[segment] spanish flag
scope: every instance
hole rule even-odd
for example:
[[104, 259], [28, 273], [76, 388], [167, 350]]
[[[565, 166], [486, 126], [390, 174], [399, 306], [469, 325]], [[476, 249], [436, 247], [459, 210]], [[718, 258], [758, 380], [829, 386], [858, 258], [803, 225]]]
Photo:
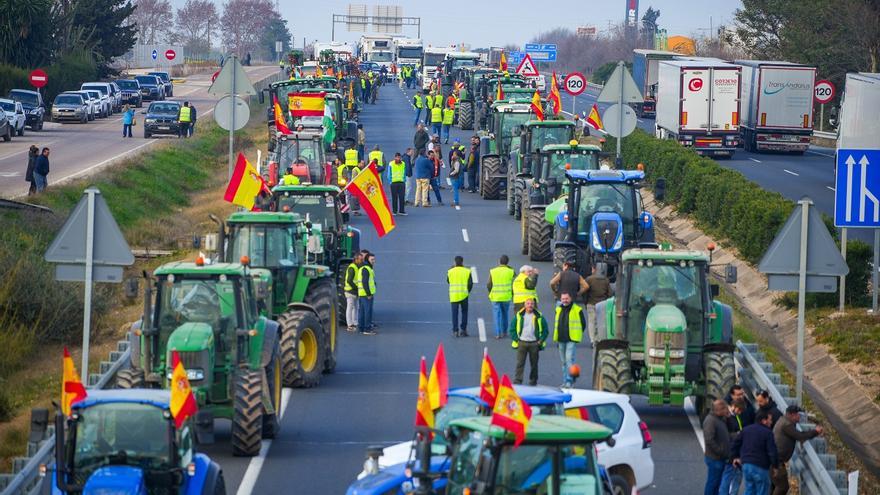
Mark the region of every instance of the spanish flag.
[[545, 117], [540, 94], [537, 90], [533, 96], [531, 104], [531, 109], [534, 114], [538, 120], [543, 121]]
[[67, 348], [63, 348], [63, 369], [61, 397], [61, 406], [63, 414], [70, 417], [72, 405], [86, 398], [87, 394], [85, 389], [78, 375], [73, 361]]
[[490, 408], [494, 408], [499, 387], [499, 380], [497, 372], [492, 361], [489, 356], [487, 349], [484, 349], [484, 354], [481, 366], [480, 381], [480, 399], [487, 403]]
[[418, 392], [417, 405], [415, 421], [415, 426], [425, 426], [430, 428], [434, 428], [434, 416], [433, 411], [430, 405], [430, 400], [428, 394], [428, 381], [426, 367], [426, 361], [423, 355], [421, 359]]
[[277, 95], [273, 95], [274, 109], [275, 124], [276, 130], [282, 134], [287, 135], [292, 134], [292, 133], [287, 124], [278, 100]]
[[508, 66], [506, 56], [504, 52], [502, 52], [500, 58], [499, 69], [502, 73], [508, 70]]
[[435, 410], [447, 404], [448, 399], [447, 395], [448, 391], [448, 373], [444, 350], [441, 342], [438, 346], [432, 366], [428, 383], [428, 389], [431, 408]]
[[548, 100], [552, 102], [554, 115], [558, 115], [561, 110], [561, 97], [558, 89], [558, 85], [555, 70], [552, 75], [550, 92]]
[[182, 427], [187, 418], [195, 414], [198, 410], [197, 403], [188, 379], [186, 370], [180, 360], [179, 354], [177, 350], [172, 350], [172, 366], [173, 370], [170, 382], [170, 411], [178, 429]]
[[264, 180], [257, 171], [240, 152], [229, 184], [224, 195], [224, 200], [247, 209], [248, 210], [253, 210], [256, 196], [263, 190], [270, 191]]
[[289, 109], [293, 117], [308, 116], [313, 116], [322, 117], [324, 113], [324, 109], [325, 93], [302, 93], [296, 92], [294, 93], [289, 93]]
[[497, 88], [495, 101], [502, 101], [504, 98], [504, 93], [502, 87], [502, 83], [500, 79], [499, 79], [497, 83]]
[[366, 212], [380, 238], [386, 235], [395, 228], [395, 224], [386, 195], [384, 191], [375, 165], [371, 164], [360, 172], [346, 187], [350, 193], [358, 197], [361, 205]]
[[600, 116], [598, 110], [597, 104], [594, 103], [585, 122], [596, 130], [603, 130], [603, 124]]
[[501, 385], [498, 392], [491, 420], [491, 424], [497, 426], [514, 434], [515, 438], [514, 447], [519, 446], [525, 438], [527, 431], [529, 421], [532, 415], [531, 409], [528, 404], [520, 398], [514, 389], [506, 373], [502, 378]]

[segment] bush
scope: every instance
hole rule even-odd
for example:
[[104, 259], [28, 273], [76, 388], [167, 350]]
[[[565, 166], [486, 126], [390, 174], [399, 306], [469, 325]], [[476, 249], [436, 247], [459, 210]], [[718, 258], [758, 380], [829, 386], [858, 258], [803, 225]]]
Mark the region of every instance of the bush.
[[21, 68], [5, 64], [0, 64], [0, 97], [5, 97], [11, 89], [18, 88], [23, 88], [30, 87], [29, 78], [29, 71]]

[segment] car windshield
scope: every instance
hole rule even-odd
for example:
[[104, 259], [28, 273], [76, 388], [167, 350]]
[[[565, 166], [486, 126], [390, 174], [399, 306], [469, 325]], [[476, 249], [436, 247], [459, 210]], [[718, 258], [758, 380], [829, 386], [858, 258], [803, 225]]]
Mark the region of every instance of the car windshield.
[[168, 82], [169, 81], [169, 77], [167, 73], [161, 72], [150, 72], [149, 75], [153, 75], [159, 78], [160, 79], [164, 82]]
[[461, 494], [465, 487], [470, 487], [476, 473], [477, 467], [480, 463], [480, 458], [485, 437], [482, 433], [477, 431], [466, 430], [461, 433], [461, 437], [455, 447], [450, 468], [448, 493]]
[[0, 101], [0, 109], [1, 109], [6, 112], [14, 112], [15, 110], [15, 106], [14, 102], [2, 101]]
[[[540, 493], [557, 494], [575, 493], [585, 495], [597, 495], [601, 493], [601, 485], [594, 458], [594, 445], [590, 443], [573, 443], [558, 445], [522, 445], [516, 448], [509, 445], [503, 447], [496, 461], [494, 494], [501, 495], [528, 493]], [[554, 471], [559, 473], [560, 488], [554, 489]]]
[[82, 97], [77, 95], [60, 95], [55, 98], [54, 105], [82, 105], [83, 101]]
[[9, 94], [9, 97], [15, 101], [21, 102], [23, 104], [34, 106], [38, 105], [39, 100], [36, 94], [29, 92], [12, 90]]
[[100, 92], [92, 90], [93, 91], [87, 91], [90, 96], [95, 99], [100, 99], [102, 95], [101, 94]]
[[139, 88], [139, 84], [135, 81], [131, 80], [120, 80], [116, 81], [117, 85], [122, 89], [127, 90], [134, 90]]
[[457, 68], [464, 67], [469, 67], [476, 66], [478, 60], [472, 59], [456, 59], [458, 58], [454, 59], [453, 58], [452, 67], [453, 70]]
[[151, 86], [157, 86], [157, 81], [155, 76], [136, 76], [135, 78], [143, 87], [144, 85]]
[[179, 112], [180, 106], [176, 104], [168, 103], [155, 103], [150, 105], [147, 113], [158, 114], [170, 114], [177, 115]]
[[85, 85], [81, 88], [84, 90], [96, 91], [100, 93], [102, 95], [106, 95], [108, 91], [106, 87], [101, 86], [89, 85]]
[[317, 228], [325, 232], [335, 230], [337, 226], [335, 202], [333, 196], [309, 195], [298, 196], [293, 195], [289, 196], [283, 196], [279, 199], [278, 210], [282, 210], [288, 206], [292, 212], [300, 214], [302, 218], [312, 222], [313, 228]]
[[380, 52], [375, 52], [369, 53], [369, 60], [375, 62], [390, 62], [393, 60], [393, 56], [392, 52], [388, 51], [384, 51]]
[[578, 216], [578, 233], [582, 236], [589, 234], [593, 215], [599, 212], [617, 212], [623, 220], [623, 233], [625, 239], [631, 239], [635, 237], [637, 211], [640, 211], [639, 196], [633, 187], [620, 183], [593, 183], [581, 186], [580, 191], [580, 200]]
[[322, 182], [323, 176], [323, 156], [322, 141], [309, 139], [285, 140], [279, 142], [276, 162], [278, 163], [282, 171], [284, 171], [298, 160], [302, 160], [308, 165], [311, 182], [316, 183]]
[[247, 224], [237, 225], [233, 224], [231, 235], [229, 239], [230, 252], [228, 256], [233, 260], [237, 260], [246, 255], [250, 258], [251, 265], [256, 267], [275, 268], [293, 267], [297, 265], [297, 255], [294, 244], [294, 226], [283, 224], [276, 225], [270, 224]]
[[446, 56], [446, 54], [429, 53], [425, 53], [424, 58], [424, 65], [427, 67], [434, 68], [444, 60]]
[[421, 59], [423, 55], [423, 47], [398, 47], [398, 58], [417, 59]]
[[160, 330], [160, 340], [166, 341], [171, 332], [184, 323], [206, 323], [223, 333], [224, 327], [237, 324], [234, 320], [236, 304], [235, 290], [239, 284], [225, 277], [225, 281], [221, 281], [217, 278], [185, 278], [181, 276], [164, 277], [159, 289], [157, 323]]
[[544, 145], [562, 144], [568, 144], [573, 137], [573, 126], [547, 126], [541, 125], [531, 127], [531, 150], [540, 150]]
[[564, 178], [565, 170], [569, 168], [572, 170], [597, 170], [599, 166], [598, 152], [569, 151], [558, 150], [551, 153], [548, 158], [549, 164], [546, 177], [560, 180]]
[[701, 274], [704, 264], [682, 261], [677, 263], [665, 263], [654, 260], [640, 266], [636, 263], [628, 264], [627, 278], [631, 281], [627, 298], [628, 320], [628, 333], [637, 345], [642, 343], [644, 327], [648, 312], [654, 305], [667, 304], [675, 306], [685, 315], [689, 343], [702, 343], [702, 331], [704, 314], [703, 307], [703, 287]]

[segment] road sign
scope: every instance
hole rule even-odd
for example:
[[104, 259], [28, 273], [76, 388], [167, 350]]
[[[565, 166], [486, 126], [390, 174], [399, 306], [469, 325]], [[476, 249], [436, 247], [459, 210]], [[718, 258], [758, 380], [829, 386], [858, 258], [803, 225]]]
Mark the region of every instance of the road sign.
[[158, 51], [155, 49], [153, 49], [151, 53], [151, 57], [153, 60], [157, 60], [158, 56]]
[[540, 50], [547, 51], [557, 51], [557, 45], [555, 44], [543, 44], [541, 45], [540, 46]]
[[835, 87], [832, 82], [825, 80], [821, 80], [816, 82], [814, 89], [814, 97], [816, 102], [820, 104], [825, 104], [831, 101], [835, 95]]
[[540, 44], [528, 44], [528, 43], [524, 45], [524, 50], [527, 51], [538, 50], [542, 49]]
[[35, 69], [30, 73], [29, 78], [31, 85], [37, 88], [41, 88], [45, 86], [48, 81], [48, 77], [45, 71], [39, 69]]
[[837, 155], [834, 222], [836, 227], [880, 228], [880, 180], [880, 150], [838, 149]]
[[633, 109], [628, 104], [615, 104], [606, 109], [602, 116], [603, 125], [606, 132], [613, 137], [626, 137], [634, 131], [637, 122], [637, 118]]
[[568, 74], [564, 80], [564, 87], [567, 92], [573, 96], [576, 96], [582, 93], [586, 88], [587, 84], [585, 76], [579, 72], [573, 72]]
[[173, 61], [176, 57], [176, 53], [173, 49], [169, 49], [164, 52], [164, 54], [165, 58], [170, 61]]
[[229, 94], [250, 95], [256, 95], [257, 93], [250, 81], [237, 57], [231, 56], [226, 60], [217, 77], [209, 88], [207, 92], [213, 96], [221, 96]]
[[539, 74], [531, 57], [527, 52], [524, 57], [516, 69], [516, 73], [525, 76], [538, 76]]
[[[215, 106], [214, 111], [214, 119], [220, 127], [226, 130], [238, 130], [244, 127], [248, 121], [250, 112], [248, 104], [243, 99], [236, 96], [227, 95], [220, 99]], [[229, 100], [234, 97], [234, 101]]]
[[617, 67], [604, 86], [597, 100], [599, 103], [643, 103], [644, 99], [628, 70], [622, 64]]
[[535, 60], [542, 62], [555, 62], [557, 59], [557, 51], [531, 51], [526, 53], [531, 56]]

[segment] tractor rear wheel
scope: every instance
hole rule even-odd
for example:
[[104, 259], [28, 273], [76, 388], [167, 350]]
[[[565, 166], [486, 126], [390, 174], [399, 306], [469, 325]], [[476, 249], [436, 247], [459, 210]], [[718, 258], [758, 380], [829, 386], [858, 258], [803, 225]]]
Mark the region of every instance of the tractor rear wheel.
[[551, 259], [551, 246], [553, 225], [547, 222], [544, 217], [545, 211], [542, 209], [528, 209], [529, 225], [529, 231], [528, 252], [530, 260], [535, 261], [547, 261]]
[[459, 104], [458, 122], [460, 129], [464, 130], [468, 130], [473, 129], [474, 115], [473, 108], [473, 102], [468, 101], [464, 102], [464, 101]]
[[128, 389], [143, 388], [145, 384], [145, 373], [143, 369], [130, 368], [128, 369], [121, 370], [117, 373], [116, 380], [116, 388], [123, 389]]
[[701, 407], [696, 410], [703, 419], [711, 411], [713, 402], [718, 399], [723, 399], [730, 389], [735, 383], [736, 379], [733, 352], [706, 352], [704, 355], [705, 388], [706, 392], [705, 397], [697, 401]]
[[323, 341], [324, 336], [320, 320], [311, 311], [293, 309], [283, 313], [277, 320], [281, 328], [281, 349], [283, 382], [284, 386], [303, 388], [310, 388], [318, 385], [320, 381], [324, 359], [325, 345]]
[[251, 371], [241, 371], [235, 379], [232, 427], [232, 442], [233, 456], [255, 456], [260, 452], [263, 416], [262, 393], [262, 381], [261, 372]]
[[338, 322], [338, 299], [337, 290], [334, 286], [334, 282], [329, 278], [323, 278], [311, 283], [303, 301], [315, 309], [321, 320], [324, 336], [324, 359], [321, 364], [324, 372], [330, 373], [336, 368], [336, 354]]
[[625, 394], [630, 393], [633, 383], [630, 359], [626, 349], [602, 349], [597, 351], [596, 356], [596, 361], [594, 365], [593, 388], [596, 390]]
[[507, 210], [508, 214], [512, 216], [515, 214], [516, 200], [514, 196], [515, 192], [515, 177], [512, 177], [510, 171], [508, 171], [506, 188]]
[[521, 220], [522, 215], [523, 211], [523, 205], [524, 183], [523, 179], [514, 177], [513, 180], [514, 209], [513, 214], [515, 220]]
[[500, 157], [494, 156], [483, 158], [481, 165], [482, 175], [480, 182], [480, 192], [483, 199], [490, 200], [497, 200], [500, 196], [500, 177], [496, 177], [501, 173], [501, 164]]
[[262, 421], [262, 438], [269, 439], [275, 438], [280, 430], [280, 415], [282, 383], [280, 345], [277, 343], [273, 351], [273, 355], [269, 363], [265, 368], [266, 382], [270, 398], [274, 412], [270, 414], [264, 410]]

